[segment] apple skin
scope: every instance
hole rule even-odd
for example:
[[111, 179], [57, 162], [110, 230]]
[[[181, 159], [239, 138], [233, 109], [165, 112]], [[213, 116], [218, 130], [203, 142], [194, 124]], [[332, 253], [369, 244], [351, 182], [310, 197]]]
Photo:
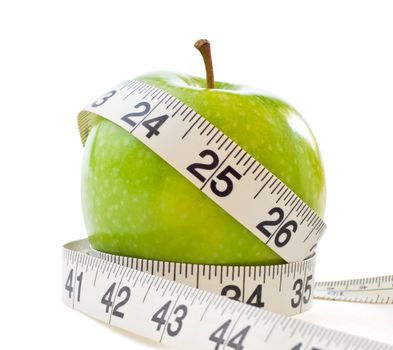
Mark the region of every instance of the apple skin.
[[[97, 122], [91, 131], [85, 146], [82, 174], [82, 204], [86, 227], [92, 247], [98, 250], [114, 254], [143, 258], [169, 261], [208, 264], [266, 265], [284, 263], [283, 259], [144, 144], [120, 127], [98, 116]], [[323, 167], [317, 143], [309, 127], [296, 110], [278, 98], [267, 96], [258, 89], [216, 81], [216, 89], [205, 89], [205, 79], [169, 72], [155, 72], [135, 78], [171, 93], [192, 108], [220, 129], [266, 167], [287, 185], [304, 201], [322, 217], [325, 206], [325, 180]]]

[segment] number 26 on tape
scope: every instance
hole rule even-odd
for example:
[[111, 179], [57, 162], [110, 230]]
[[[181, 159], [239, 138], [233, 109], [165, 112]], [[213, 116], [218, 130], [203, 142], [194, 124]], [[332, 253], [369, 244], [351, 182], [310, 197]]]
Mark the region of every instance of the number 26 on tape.
[[[276, 215], [279, 217], [274, 220], [267, 220], [261, 222], [255, 227], [270, 240], [274, 235], [274, 242], [277, 247], [283, 247], [290, 241], [292, 234], [297, 231], [298, 225], [296, 221], [292, 220], [285, 222], [285, 215], [283, 210], [278, 207], [274, 207], [267, 213], [271, 216]], [[213, 178], [210, 182], [210, 187], [213, 193], [220, 197], [226, 197], [233, 191], [234, 185], [233, 179], [241, 180], [242, 175], [230, 165], [229, 165], [216, 175], [216, 179]], [[201, 174], [200, 169], [213, 171], [219, 166], [220, 162], [217, 153], [210, 149], [205, 149], [199, 153], [200, 158], [211, 157], [210, 162], [200, 163], [196, 162], [189, 165], [186, 169], [205, 185], [208, 181], [205, 176]], [[270, 232], [267, 228], [269, 226], [278, 226], [274, 233]], [[222, 181], [220, 185], [218, 185], [218, 181]]]
[[[290, 241], [292, 234], [297, 231], [298, 225], [296, 221], [292, 220], [285, 222], [285, 215], [283, 210], [278, 207], [274, 207], [267, 213], [271, 216], [278, 214], [278, 218], [272, 220], [268, 220], [260, 222], [256, 227], [259, 231], [265, 235], [269, 240], [274, 234], [274, 242], [277, 247], [283, 247]], [[277, 226], [279, 227], [273, 232], [275, 233], [270, 232], [266, 227], [270, 226], [272, 227]]]

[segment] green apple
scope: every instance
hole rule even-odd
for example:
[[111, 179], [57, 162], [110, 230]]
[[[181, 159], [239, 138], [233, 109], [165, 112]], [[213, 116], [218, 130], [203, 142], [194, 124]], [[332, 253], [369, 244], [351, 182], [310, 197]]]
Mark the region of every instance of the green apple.
[[[120, 255], [169, 261], [214, 264], [262, 265], [283, 263], [283, 259], [262, 242], [253, 234], [145, 145], [122, 128], [102, 118], [98, 118], [86, 141], [82, 175], [82, 206], [90, 244], [97, 250]], [[322, 217], [325, 205], [325, 180], [322, 162], [317, 143], [308, 125], [296, 110], [278, 98], [270, 96], [254, 88], [222, 82], [215, 82], [212, 88], [206, 88], [206, 80], [189, 75], [167, 72], [157, 72], [136, 77], [136, 79], [162, 89], [175, 96], [220, 129], [278, 177]]]

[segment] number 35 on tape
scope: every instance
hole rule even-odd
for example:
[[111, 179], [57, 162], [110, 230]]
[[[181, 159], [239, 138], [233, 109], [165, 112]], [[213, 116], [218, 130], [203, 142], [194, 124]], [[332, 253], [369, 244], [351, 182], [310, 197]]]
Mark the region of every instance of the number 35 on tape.
[[[305, 309], [312, 298], [313, 283], [309, 268], [305, 268], [304, 262], [267, 267], [253, 266], [253, 272], [261, 268], [266, 272], [255, 280], [261, 287], [255, 285], [249, 290], [243, 286], [248, 283], [249, 274], [228, 276], [221, 280], [229, 267], [170, 263], [159, 261], [149, 261], [105, 254], [93, 251], [89, 247], [87, 240], [69, 243], [64, 247], [63, 274], [63, 299], [65, 304], [73, 308], [99, 320], [157, 341], [174, 345], [179, 348], [190, 349], [212, 349], [220, 350], [232, 348], [236, 350], [257, 349], [275, 350], [279, 349], [296, 350], [393, 350], [393, 346], [332, 330], [279, 314], [273, 313], [262, 308], [274, 300], [300, 311], [303, 303]], [[374, 302], [392, 302], [391, 293], [393, 282], [393, 276], [366, 280], [346, 281], [342, 283], [323, 282], [319, 290], [320, 295], [338, 288], [347, 288], [350, 297], [356, 286], [363, 288], [356, 294], [370, 302], [370, 294], [362, 289], [369, 286], [372, 291], [377, 284]], [[282, 274], [291, 287], [285, 287], [284, 297], [280, 296], [280, 282]], [[194, 283], [199, 284], [200, 289], [192, 288]], [[233, 266], [234, 270], [245, 267]], [[230, 298], [224, 298], [217, 294], [225, 295]], [[231, 298], [251, 304], [238, 302]], [[346, 298], [345, 291], [340, 292]], [[221, 271], [213, 273], [216, 268]], [[217, 293], [212, 294], [209, 289]]]

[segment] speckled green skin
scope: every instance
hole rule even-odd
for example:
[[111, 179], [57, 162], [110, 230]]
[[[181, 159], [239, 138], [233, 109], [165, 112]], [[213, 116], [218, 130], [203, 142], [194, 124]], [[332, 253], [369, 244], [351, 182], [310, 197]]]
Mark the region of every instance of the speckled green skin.
[[[91, 244], [98, 250], [121, 255], [170, 261], [215, 264], [235, 264], [246, 265], [283, 263], [281, 258], [168, 164], [142, 143], [117, 125], [100, 118], [86, 141], [82, 178], [82, 202], [86, 226]], [[325, 178], [317, 144], [308, 126], [297, 112], [287, 104], [275, 98], [269, 97], [254, 89], [220, 82], [216, 82], [216, 89], [205, 89], [205, 79], [166, 72], [156, 72], [136, 78], [165, 90], [190, 106], [224, 132], [284, 182], [319, 214], [323, 215], [325, 203]]]

